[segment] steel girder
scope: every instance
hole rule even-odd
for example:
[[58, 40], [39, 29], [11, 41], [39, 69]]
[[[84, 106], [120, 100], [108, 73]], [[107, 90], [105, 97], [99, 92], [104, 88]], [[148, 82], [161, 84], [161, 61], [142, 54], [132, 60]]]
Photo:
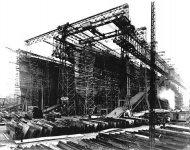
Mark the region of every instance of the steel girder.
[[[89, 42], [93, 42], [96, 46], [99, 45], [102, 49], [112, 51], [111, 49], [99, 42], [98, 41], [109, 38], [117, 36], [122, 34], [126, 34], [128, 31], [126, 33], [126, 25], [130, 25], [128, 10], [128, 6], [129, 5], [125, 4], [109, 10], [90, 17], [81, 20], [73, 23], [68, 26], [67, 31], [68, 35], [67, 33], [68, 40], [73, 41], [79, 41], [79, 45], [84, 43], [84, 41]], [[86, 34], [82, 32], [89, 30], [95, 29], [99, 27], [112, 22], [114, 22], [120, 29], [121, 30], [111, 32], [106, 34], [106, 35], [101, 36], [100, 34], [95, 36], [96, 37], [90, 37]], [[27, 40], [25, 41], [27, 45], [30, 45], [37, 42], [43, 41], [49, 38], [54, 37], [55, 37], [60, 34], [61, 31], [67, 24], [60, 26], [56, 29], [43, 34]], [[138, 44], [139, 48], [145, 48], [145, 47], [147, 43], [142, 43], [140, 39], [137, 39], [139, 38], [133, 32], [130, 36], [133, 40], [135, 42]], [[158, 66], [160, 67], [157, 67], [158, 71], [162, 74], [167, 71], [165, 64], [162, 63], [165, 61], [158, 59]], [[147, 51], [147, 55], [151, 55], [148, 53]], [[149, 61], [145, 61], [146, 64]], [[129, 30], [132, 28], [128, 28]]]
[[[75, 34], [80, 33], [86, 30], [90, 29], [90, 26], [96, 27], [104, 25], [111, 22], [113, 20], [117, 17], [124, 14], [128, 17], [128, 4], [124, 4], [122, 5], [117, 7], [106, 11], [90, 17], [80, 20], [69, 25], [71, 26], [68, 29], [68, 36], [74, 35]], [[59, 30], [65, 26], [65, 24], [61, 26], [59, 26], [59, 28], [53, 30], [40, 35], [29, 39], [25, 41], [27, 45], [31, 45], [31, 44], [43, 41], [47, 39], [52, 38], [58, 35], [59, 34]]]

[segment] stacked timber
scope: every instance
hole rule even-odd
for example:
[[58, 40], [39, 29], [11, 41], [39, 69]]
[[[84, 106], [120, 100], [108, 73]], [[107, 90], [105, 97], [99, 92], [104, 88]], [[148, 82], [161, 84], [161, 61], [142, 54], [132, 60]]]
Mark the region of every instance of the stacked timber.
[[[34, 149], [39, 150], [37, 149], [42, 150], [46, 149], [51, 150], [55, 149], [56, 150], [92, 150], [90, 149], [99, 150], [145, 150], [150, 149], [149, 132], [149, 130], [144, 130], [134, 131], [128, 132], [130, 131], [125, 131], [125, 129], [116, 129], [111, 131], [99, 133], [95, 138], [87, 139], [81, 139], [73, 141], [71, 139], [66, 141], [62, 141], [60, 140], [55, 144], [51, 144], [47, 146], [46, 144], [39, 144], [28, 147], [27, 148], [27, 150]], [[178, 126], [166, 126], [166, 128], [157, 128], [155, 131], [155, 150], [185, 150], [190, 149], [190, 128], [186, 128]], [[26, 149], [26, 147], [23, 147], [23, 149]]]
[[22, 126], [18, 124], [20, 123], [15, 122], [10, 122], [6, 124], [7, 129], [8, 133], [12, 138], [14, 140], [18, 139], [22, 139]]
[[[42, 119], [35, 119], [29, 120], [22, 118], [18, 119], [13, 119], [7, 123], [7, 130], [9, 131], [10, 135], [14, 140], [35, 138], [42, 137], [53, 136], [66, 135], [84, 133], [98, 132], [99, 131], [111, 128], [129, 128], [143, 125], [143, 119], [129, 118], [106, 118], [86, 119], [77, 119], [75, 120], [71, 118], [69, 119], [62, 118], [58, 118], [54, 120], [48, 120], [44, 118]], [[19, 135], [17, 136], [14, 135]]]

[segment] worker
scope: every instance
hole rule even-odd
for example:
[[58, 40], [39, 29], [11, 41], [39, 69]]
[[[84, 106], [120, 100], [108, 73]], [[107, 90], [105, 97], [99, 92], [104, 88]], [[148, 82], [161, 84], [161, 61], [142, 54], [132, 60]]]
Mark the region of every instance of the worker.
[[23, 129], [22, 128], [24, 127], [20, 127], [22, 126], [18, 124], [20, 123], [17, 123], [17, 127], [15, 131], [15, 133], [19, 140], [20, 139], [22, 143], [23, 141], [24, 136]]
[[166, 121], [166, 117], [164, 115], [162, 123], [163, 124], [163, 128], [165, 128]]

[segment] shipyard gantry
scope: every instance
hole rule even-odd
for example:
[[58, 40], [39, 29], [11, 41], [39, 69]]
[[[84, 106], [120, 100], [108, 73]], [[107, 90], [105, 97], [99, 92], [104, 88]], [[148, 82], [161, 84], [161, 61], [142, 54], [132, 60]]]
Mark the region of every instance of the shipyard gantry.
[[[103, 149], [148, 149], [171, 149], [187, 147], [190, 138], [188, 134], [183, 134], [178, 132], [179, 130], [190, 132], [190, 129], [186, 129], [173, 126], [165, 126], [165, 124], [170, 122], [169, 117], [170, 116], [168, 100], [159, 98], [157, 94], [161, 88], [172, 89], [175, 93], [175, 108], [180, 109], [183, 102], [182, 94], [179, 89], [185, 89], [182, 81], [180, 77], [170, 65], [161, 57], [156, 48], [155, 6], [153, 1], [151, 4], [151, 43], [147, 43], [147, 28], [143, 27], [137, 28], [131, 23], [128, 3], [72, 23], [68, 22], [59, 26], [53, 30], [26, 40], [25, 43], [28, 46], [41, 42], [48, 44], [52, 47], [52, 55], [48, 57], [42, 56], [31, 51], [27, 51], [19, 49], [14, 52], [17, 54], [16, 71], [16, 79], [15, 92], [18, 104], [13, 107], [3, 109], [10, 112], [18, 108], [23, 111], [27, 112], [23, 118], [23, 113], [19, 113], [11, 117], [18, 120], [11, 122], [7, 121], [7, 127], [11, 135], [14, 140], [33, 138], [81, 133], [85, 136], [90, 136], [85, 133], [96, 132], [95, 138], [91, 139], [81, 139], [76, 142], [70, 141], [64, 142], [58, 137], [56, 146], [53, 142], [50, 147], [65, 149], [95, 149], [100, 146]], [[43, 143], [32, 148], [47, 149], [47, 145]], [[178, 133], [174, 143], [170, 140], [174, 134], [173, 132]], [[33, 118], [27, 113], [33, 107]], [[177, 146], [181, 136], [186, 140]], [[111, 128], [123, 128], [121, 129], [115, 129], [99, 133], [96, 133]], [[155, 128], [155, 125], [164, 124], [159, 128]], [[139, 131], [135, 131], [136, 127], [140, 127]], [[150, 128], [140, 128], [143, 125]], [[126, 128], [135, 128], [129, 131]], [[173, 115], [173, 120], [176, 120], [175, 115]], [[22, 148], [24, 149], [24, 145], [21, 141]], [[97, 118], [90, 118], [93, 116]]]
[[[72, 23], [68, 23], [59, 26], [54, 30], [48, 32], [24, 41], [28, 45], [40, 42], [45, 42], [52, 45], [53, 52], [52, 56], [60, 61], [56, 79], [58, 83], [57, 89], [57, 97], [53, 98], [68, 97], [68, 112], [71, 114], [76, 114], [80, 113], [85, 114], [91, 113], [96, 109], [101, 107], [103, 109], [108, 113], [116, 107], [122, 105], [129, 105], [131, 98], [139, 92], [145, 92], [145, 81], [141, 79], [145, 78], [145, 67], [149, 72], [151, 67], [159, 74], [164, 77], [181, 86], [182, 86], [181, 81], [174, 76], [173, 69], [167, 64], [165, 60], [161, 58], [157, 52], [155, 52], [155, 64], [151, 66], [151, 46], [144, 37], [146, 27], [139, 28], [135, 28], [135, 26], [131, 24], [131, 20], [129, 18], [129, 8], [128, 3], [120, 6]], [[44, 102], [44, 106], [49, 103]], [[37, 90], [41, 91], [42, 87]], [[115, 49], [111, 47], [118, 47]], [[146, 75], [150, 77], [149, 73]], [[43, 89], [45, 93], [47, 90]], [[109, 42], [105, 42], [106, 39]]]

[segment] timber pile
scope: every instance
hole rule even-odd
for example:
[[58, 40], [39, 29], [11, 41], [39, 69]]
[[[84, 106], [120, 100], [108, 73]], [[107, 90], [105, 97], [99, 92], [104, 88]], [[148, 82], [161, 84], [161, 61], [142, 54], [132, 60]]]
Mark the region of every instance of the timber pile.
[[62, 118], [58, 118], [54, 121], [49, 121], [46, 119], [36, 119], [28, 120], [21, 118], [20, 119], [8, 121], [6, 125], [7, 127], [8, 132], [13, 139], [13, 140], [17, 140], [34, 138], [52, 136], [66, 135], [84, 133], [98, 132], [99, 131], [111, 128], [127, 128], [139, 126], [143, 125], [145, 123], [143, 119], [130, 118], [126, 119], [122, 118], [107, 118], [87, 119], [83, 119], [73, 120], [72, 118], [68, 119]]
[[[40, 150], [64, 150], [93, 150], [91, 149], [98, 150], [145, 150], [149, 149], [150, 144], [149, 139], [149, 131], [147, 130], [138, 130], [140, 131], [131, 132], [125, 131], [124, 133], [119, 131], [122, 131], [122, 129], [118, 130], [112, 131], [111, 132], [99, 133], [97, 137], [92, 139], [82, 139], [78, 141], [63, 141], [59, 141], [56, 145], [51, 143], [48, 147], [46, 144], [39, 144], [28, 147], [24, 147], [21, 149], [33, 150], [31, 149]], [[155, 150], [183, 150], [190, 149], [190, 128], [188, 129], [183, 127], [171, 126], [166, 126], [166, 128], [159, 128], [155, 130]]]

